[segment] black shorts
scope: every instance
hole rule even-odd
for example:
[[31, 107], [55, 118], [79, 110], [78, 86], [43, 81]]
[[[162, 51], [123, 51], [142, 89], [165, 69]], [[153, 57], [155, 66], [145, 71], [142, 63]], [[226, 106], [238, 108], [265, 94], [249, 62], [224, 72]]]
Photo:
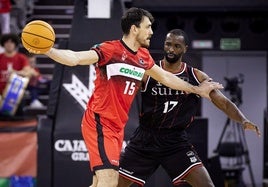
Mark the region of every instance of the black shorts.
[[195, 167], [199, 167], [203, 165], [194, 148], [187, 140], [187, 136], [186, 132], [182, 131], [169, 131], [165, 132], [159, 131], [150, 131], [138, 128], [131, 139], [125, 150], [121, 155], [119, 169], [119, 174], [124, 177], [142, 186], [146, 183], [146, 181], [155, 171], [160, 165], [165, 169], [174, 184], [181, 182], [188, 173]]

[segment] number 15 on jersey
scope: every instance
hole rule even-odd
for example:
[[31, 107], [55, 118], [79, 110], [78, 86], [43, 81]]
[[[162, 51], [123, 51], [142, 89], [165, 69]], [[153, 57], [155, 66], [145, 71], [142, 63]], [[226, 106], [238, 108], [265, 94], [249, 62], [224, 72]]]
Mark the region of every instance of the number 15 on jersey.
[[126, 83], [124, 91], [124, 94], [131, 95], [133, 95], [135, 91], [135, 82], [128, 81], [124, 82]]

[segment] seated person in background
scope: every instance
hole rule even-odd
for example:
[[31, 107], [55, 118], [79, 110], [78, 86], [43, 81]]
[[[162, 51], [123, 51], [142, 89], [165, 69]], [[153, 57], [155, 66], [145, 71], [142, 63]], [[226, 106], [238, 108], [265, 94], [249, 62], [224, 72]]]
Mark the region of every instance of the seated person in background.
[[40, 79], [42, 79], [42, 77], [39, 70], [36, 66], [36, 56], [30, 53], [27, 54], [27, 55], [29, 63], [31, 67], [31, 77], [28, 86], [27, 90], [28, 89], [30, 93], [31, 99], [30, 107], [33, 108], [41, 108], [45, 106], [40, 102], [38, 98], [40, 93], [40, 88], [38, 87], [40, 83]]
[[1, 96], [7, 84], [9, 77], [12, 73], [16, 73], [21, 76], [27, 77], [31, 77], [32, 71], [30, 66], [29, 65], [27, 57], [23, 54], [17, 51], [17, 48], [19, 44], [19, 39], [17, 35], [10, 33], [11, 34], [6, 34], [2, 35], [1, 40], [1, 42], [0, 42], [4, 49], [4, 52], [0, 54], [0, 94]]

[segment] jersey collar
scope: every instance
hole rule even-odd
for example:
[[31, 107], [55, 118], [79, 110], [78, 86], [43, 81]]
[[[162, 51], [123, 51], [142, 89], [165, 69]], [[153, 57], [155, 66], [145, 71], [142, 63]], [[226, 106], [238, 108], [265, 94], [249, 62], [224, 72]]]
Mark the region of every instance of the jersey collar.
[[127, 46], [122, 39], [120, 41], [125, 48], [131, 53], [135, 55], [138, 53], [134, 51]]

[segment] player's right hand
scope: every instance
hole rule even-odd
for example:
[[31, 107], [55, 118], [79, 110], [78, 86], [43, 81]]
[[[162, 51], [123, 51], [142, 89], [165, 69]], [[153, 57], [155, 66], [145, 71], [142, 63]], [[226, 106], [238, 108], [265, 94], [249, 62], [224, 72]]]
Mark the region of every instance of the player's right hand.
[[212, 79], [206, 79], [208, 80], [204, 80], [198, 87], [198, 92], [199, 92], [198, 94], [202, 97], [209, 99], [210, 99], [210, 96], [209, 95], [212, 90], [218, 89], [222, 89], [224, 88], [223, 85], [217, 82], [212, 81]]

